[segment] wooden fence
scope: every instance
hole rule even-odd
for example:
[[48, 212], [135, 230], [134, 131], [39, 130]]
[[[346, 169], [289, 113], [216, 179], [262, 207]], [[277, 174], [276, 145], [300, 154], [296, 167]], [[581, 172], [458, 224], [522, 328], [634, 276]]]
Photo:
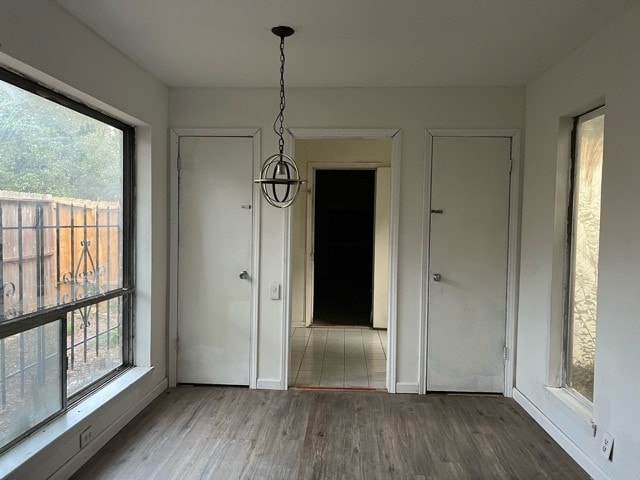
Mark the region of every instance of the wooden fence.
[[121, 285], [121, 246], [122, 220], [120, 204], [115, 202], [98, 202], [41, 195], [0, 191], [0, 321], [73, 301], [107, 291]]

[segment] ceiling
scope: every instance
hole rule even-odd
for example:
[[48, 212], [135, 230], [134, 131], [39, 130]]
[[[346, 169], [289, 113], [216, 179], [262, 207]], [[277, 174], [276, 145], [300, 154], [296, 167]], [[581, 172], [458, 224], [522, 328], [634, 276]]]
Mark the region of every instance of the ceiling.
[[276, 86], [278, 82], [279, 39], [270, 32], [270, 27], [282, 24], [294, 27], [297, 32], [286, 41], [287, 67], [287, 86], [360, 87], [385, 87], [523, 85], [572, 51], [638, 0], [55, 0], [61, 6], [134, 61], [170, 87], [253, 87]]

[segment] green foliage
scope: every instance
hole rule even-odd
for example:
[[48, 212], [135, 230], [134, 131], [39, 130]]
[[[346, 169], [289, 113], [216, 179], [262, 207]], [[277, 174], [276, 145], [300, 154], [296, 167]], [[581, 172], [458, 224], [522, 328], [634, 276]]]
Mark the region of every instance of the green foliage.
[[122, 134], [120, 130], [21, 89], [0, 81], [0, 190], [6, 190], [94, 200], [116, 201], [121, 199], [122, 185]]

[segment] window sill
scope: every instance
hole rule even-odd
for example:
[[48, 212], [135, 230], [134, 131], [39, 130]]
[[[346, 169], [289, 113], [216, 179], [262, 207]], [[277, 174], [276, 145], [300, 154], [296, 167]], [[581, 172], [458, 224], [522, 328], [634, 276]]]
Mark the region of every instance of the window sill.
[[0, 478], [4, 478], [16, 469], [54, 442], [60, 439], [71, 430], [85, 421], [100, 408], [151, 374], [153, 367], [133, 367], [107, 384], [76, 404], [65, 412], [1, 455]]
[[554, 402], [570, 410], [577, 419], [593, 428], [595, 424], [593, 420], [593, 408], [578, 399], [564, 388], [558, 387], [545, 387], [545, 391], [547, 392]]

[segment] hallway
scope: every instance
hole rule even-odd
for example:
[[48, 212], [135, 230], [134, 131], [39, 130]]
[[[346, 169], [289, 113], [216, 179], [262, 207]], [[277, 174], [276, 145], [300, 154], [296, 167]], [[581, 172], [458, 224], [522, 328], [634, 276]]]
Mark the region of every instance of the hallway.
[[387, 331], [353, 327], [312, 327], [310, 328], [293, 328], [291, 339], [291, 354], [290, 385], [297, 387], [309, 386], [332, 387], [349, 387], [379, 389], [386, 389]]

